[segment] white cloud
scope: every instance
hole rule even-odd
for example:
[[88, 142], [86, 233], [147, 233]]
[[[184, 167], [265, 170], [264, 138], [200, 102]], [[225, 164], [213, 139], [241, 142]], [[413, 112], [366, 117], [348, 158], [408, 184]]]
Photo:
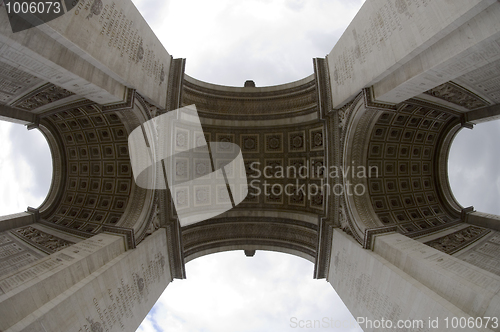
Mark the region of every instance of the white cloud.
[[449, 179], [452, 190], [455, 197], [460, 204], [465, 207], [473, 205], [477, 211], [498, 214], [500, 215], [500, 206], [498, 203], [500, 199], [500, 187], [496, 184], [500, 183], [499, 173], [500, 167], [500, 147], [498, 143], [500, 140], [500, 121], [495, 121], [477, 125], [473, 130], [463, 129], [460, 131], [453, 142], [449, 157]]
[[202, 331], [232, 332], [239, 331], [297, 331], [293, 327], [291, 319], [304, 322], [318, 320], [322, 322], [324, 318], [345, 321], [350, 314], [329, 284], [323, 280], [312, 279], [313, 264], [301, 258], [279, 253], [258, 251], [254, 257], [248, 259], [241, 250], [204, 256], [186, 264], [187, 280], [174, 280], [163, 293], [152, 312], [137, 331], [144, 332], [151, 332], [156, 325], [156, 332], [169, 331], [187, 332]]
[[186, 73], [198, 79], [219, 84], [241, 86], [246, 79], [254, 79], [258, 86], [281, 84], [300, 79], [313, 73], [312, 58], [323, 57], [329, 52], [358, 10], [363, 1], [317, 0], [305, 1], [265, 0], [232, 1], [228, 0], [205, 1], [197, 0], [170, 1], [167, 7], [158, 7], [157, 1], [135, 1], [141, 11], [159, 8], [154, 15], [163, 19], [151, 21], [151, 26], [168, 51], [176, 58], [187, 58]]

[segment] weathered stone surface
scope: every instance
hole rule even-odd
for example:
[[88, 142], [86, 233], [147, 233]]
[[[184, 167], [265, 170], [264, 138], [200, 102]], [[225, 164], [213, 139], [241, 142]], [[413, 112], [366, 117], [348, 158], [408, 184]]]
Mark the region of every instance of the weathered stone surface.
[[[146, 239], [137, 250], [129, 251], [116, 256], [111, 260], [103, 260], [106, 264], [98, 267], [93, 274], [88, 275], [55, 299], [41, 307], [35, 314], [27, 317], [11, 328], [12, 331], [23, 330], [63, 332], [74, 330], [107, 331], [135, 331], [167, 285], [171, 280], [168, 262], [168, 253], [165, 230], [161, 229]], [[63, 270], [62, 273], [70, 273]]]
[[[459, 75], [459, 70], [472, 70], [478, 63], [470, 63], [469, 67], [457, 66], [452, 69], [452, 65], [466, 61], [465, 57], [455, 58], [462, 52], [474, 46], [485, 37], [497, 34], [498, 30], [494, 12], [483, 11], [484, 18], [478, 18], [474, 22], [490, 25], [481, 33], [466, 42], [462, 39], [467, 29], [485, 29], [475, 25], [457, 28], [492, 4], [499, 7], [494, 0], [427, 1], [429, 0], [409, 1], [401, 0], [395, 1], [373, 0], [366, 2], [328, 56], [332, 93], [335, 108], [341, 107], [358, 93], [362, 88], [375, 84], [376, 99], [396, 103], [403, 101], [451, 79]], [[443, 67], [436, 71], [432, 69], [439, 63], [447, 63], [447, 68]], [[449, 39], [444, 43], [436, 43], [445, 36]], [[420, 78], [419, 74], [426, 74], [428, 77]]]

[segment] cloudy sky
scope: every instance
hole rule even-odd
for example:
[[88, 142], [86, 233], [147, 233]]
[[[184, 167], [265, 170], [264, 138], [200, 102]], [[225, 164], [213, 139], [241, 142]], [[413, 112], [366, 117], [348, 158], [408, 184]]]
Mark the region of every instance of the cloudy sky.
[[[187, 58], [186, 73], [194, 78], [217, 84], [240, 86], [248, 79], [253, 79], [258, 86], [275, 85], [300, 79], [313, 73], [312, 61], [313, 57], [324, 57], [331, 49], [364, 1], [360, 0], [215, 0], [211, 1], [191, 0], [156, 1], [152, 0], [133, 0], [173, 58]], [[323, 280], [312, 280], [313, 264], [300, 258], [277, 253], [259, 252], [252, 258], [247, 259], [241, 251], [209, 255], [187, 263], [187, 280], [176, 280], [170, 284], [138, 331], [149, 332], [300, 331], [326, 331], [331, 329], [300, 329], [293, 322], [312, 320], [334, 319], [349, 327], [337, 331], [361, 331], [352, 326], [352, 317], [329, 284]], [[28, 132], [24, 127], [0, 122], [0, 215], [25, 211], [27, 206], [40, 206], [50, 186], [51, 171], [50, 153], [42, 135], [36, 130]], [[450, 181], [459, 202], [464, 206], [474, 205], [477, 210], [500, 214], [500, 189], [499, 164], [500, 121], [477, 126], [474, 130], [462, 130], [454, 143], [450, 157]]]
[[40, 131], [36, 130], [29, 131], [23, 126], [0, 121], [0, 215], [6, 215], [26, 211], [28, 206], [35, 207], [40, 206], [47, 194], [51, 182], [52, 170], [52, 163], [50, 155], [50, 150], [46, 141]]

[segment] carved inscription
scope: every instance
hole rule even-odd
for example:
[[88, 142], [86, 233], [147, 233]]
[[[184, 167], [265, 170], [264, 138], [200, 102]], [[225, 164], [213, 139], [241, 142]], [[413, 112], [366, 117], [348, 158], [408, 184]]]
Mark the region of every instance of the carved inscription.
[[154, 285], [160, 282], [166, 271], [166, 260], [163, 254], [160, 252], [155, 255], [153, 259], [145, 263], [138, 267], [126, 277], [118, 280], [115, 288], [108, 288], [107, 293], [107, 298], [104, 305], [102, 299], [93, 298], [93, 304], [96, 312], [95, 317], [87, 317], [88, 324], [83, 325], [78, 332], [97, 331], [105, 331], [112, 330], [116, 325], [125, 330], [125, 318], [134, 318], [134, 307], [143, 302], [147, 301], [148, 296], [152, 291]]
[[54, 258], [49, 258], [42, 261], [37, 264], [33, 265], [28, 268], [0, 281], [0, 290], [6, 293], [11, 290], [22, 284], [39, 276], [44, 273], [63, 265], [62, 260], [58, 260]]
[[477, 248], [477, 251], [483, 254], [485, 254], [493, 257], [497, 257], [499, 252], [500, 252], [500, 246], [496, 245], [497, 244], [489, 243], [488, 242], [481, 245], [481, 246]]
[[[105, 247], [108, 244], [100, 238], [92, 238], [75, 244], [68, 248], [44, 258], [37, 258], [32, 264], [20, 269], [16, 271], [16, 273], [0, 280], [0, 295], [2, 292], [6, 293], [13, 289], [26, 283], [36, 278], [44, 278], [49, 276], [54, 270], [72, 263], [78, 256], [74, 257], [72, 255], [73, 253], [77, 254], [78, 253], [80, 257], [84, 257], [95, 252], [101, 248]], [[21, 259], [29, 259], [26, 257], [20, 257], [17, 263], [19, 264]], [[40, 240], [45, 241], [46, 237], [43, 234]], [[9, 259], [18, 259], [17, 257], [9, 257]], [[24, 228], [32, 228], [30, 225]], [[59, 239], [67, 243], [70, 242], [60, 239]], [[12, 230], [10, 234], [15, 233]], [[18, 234], [15, 236], [21, 238]], [[30, 234], [38, 234], [34, 232]], [[36, 235], [31, 239], [35, 239]], [[25, 232], [28, 234], [29, 230]], [[25, 254], [25, 252], [20, 253]]]
[[1, 245], [8, 243], [13, 241], [7, 236], [5, 235], [0, 235], [0, 245]]
[[[3, 47], [1, 56], [5, 59], [10, 63], [17, 65], [25, 70], [23, 67], [32, 72], [36, 72], [39, 77], [46, 79], [52, 79], [58, 75], [59, 73], [52, 68], [37, 60], [29, 56], [24, 53], [18, 51], [11, 47]], [[2, 66], [4, 65], [2, 62]]]
[[14, 243], [0, 247], [0, 258], [3, 258], [14, 255], [24, 250], [23, 249], [23, 248], [18, 245]]
[[469, 264], [465, 263], [460, 260], [444, 259], [445, 260], [438, 261], [437, 265], [448, 271], [453, 272], [457, 275], [461, 276], [462, 278], [470, 280], [472, 283], [481, 287], [487, 288], [498, 284], [497, 278], [493, 278], [489, 273], [479, 270], [480, 269], [471, 268]]
[[127, 58], [129, 64], [137, 64], [146, 75], [154, 79], [154, 81], [161, 85], [165, 80], [165, 70], [164, 65], [157, 56], [154, 50], [146, 45], [144, 40], [134, 21], [126, 16], [119, 2], [95, 0], [80, 1], [76, 9], [74, 15], [85, 15], [87, 20], [97, 20], [101, 28], [100, 35], [106, 37], [108, 42], [107, 46], [120, 51], [120, 57]]
[[429, 29], [424, 23], [413, 18], [413, 13], [418, 12], [421, 7], [427, 7], [430, 0], [417, 0], [413, 1], [403, 0], [396, 0], [395, 3], [388, 1], [380, 8], [372, 13], [369, 18], [362, 26], [367, 27], [364, 29], [351, 29], [354, 46], [343, 48], [342, 52], [339, 52], [335, 61], [335, 65], [333, 75], [334, 80], [339, 84], [344, 84], [352, 80], [355, 70], [355, 66], [365, 63], [368, 55], [374, 51], [382, 51], [386, 46], [385, 42], [397, 31], [403, 31], [403, 20], [413, 19], [419, 27], [419, 31], [425, 31]]
[[38, 251], [33, 249], [32, 246], [26, 244], [24, 240], [17, 238], [8, 231], [0, 234], [0, 279], [1, 279], [19, 269], [40, 259], [43, 255]]
[[498, 236], [493, 236], [489, 239], [489, 243], [490, 242], [500, 245], [500, 236], [496, 235]]
[[378, 283], [372, 279], [374, 278], [366, 273], [357, 271], [359, 268], [345, 250], [341, 250], [334, 258], [334, 265], [336, 273], [335, 279], [340, 280], [340, 286], [347, 294], [346, 298], [352, 299], [353, 303], [361, 304], [367, 308], [373, 317], [383, 317], [388, 320], [397, 321], [400, 317], [402, 313], [401, 307], [390, 299], [388, 295], [377, 290]]
[[39, 79], [32, 75], [25, 73], [18, 69], [12, 66], [5, 63], [0, 63], [0, 102], [8, 103], [10, 101], [15, 98], [15, 94], [22, 93], [22, 91], [28, 89], [32, 86], [41, 82]]
[[493, 235], [491, 236], [486, 236], [482, 242], [474, 246], [470, 246], [472, 248], [462, 253], [457, 257], [467, 262], [478, 267], [487, 271], [500, 275], [500, 260], [498, 256], [498, 252], [500, 251], [500, 235]]
[[30, 253], [23, 253], [10, 258], [9, 258], [4, 261], [0, 261], [0, 275], [5, 275], [14, 271], [39, 259], [37, 257]]
[[500, 276], [500, 265], [498, 259], [495, 257], [484, 255], [478, 252], [473, 251], [473, 252], [468, 253], [464, 256], [462, 258], [464, 261], [481, 268], [485, 270], [493, 273]]

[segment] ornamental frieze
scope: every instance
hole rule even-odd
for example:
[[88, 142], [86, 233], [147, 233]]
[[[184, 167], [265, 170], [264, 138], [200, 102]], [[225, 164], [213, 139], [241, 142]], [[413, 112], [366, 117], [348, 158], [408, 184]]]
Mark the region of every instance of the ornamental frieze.
[[42, 231], [31, 226], [27, 226], [11, 231], [11, 232], [19, 238], [32, 245], [48, 253], [56, 252], [70, 246], [75, 243], [60, 238]]

